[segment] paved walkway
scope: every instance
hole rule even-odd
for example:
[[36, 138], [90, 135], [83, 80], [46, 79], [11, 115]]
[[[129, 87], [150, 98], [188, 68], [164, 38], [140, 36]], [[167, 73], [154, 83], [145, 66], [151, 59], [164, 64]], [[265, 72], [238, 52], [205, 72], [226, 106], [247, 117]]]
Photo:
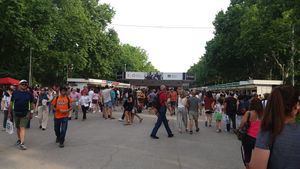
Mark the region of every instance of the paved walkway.
[[[158, 135], [161, 139], [157, 140], [150, 139], [149, 135], [156, 120], [155, 116], [145, 114], [143, 124], [137, 123], [131, 126], [125, 126], [116, 120], [105, 120], [101, 118], [99, 114], [90, 114], [89, 112], [87, 121], [75, 120], [70, 121], [66, 140], [65, 144], [65, 148], [61, 149], [55, 143], [55, 137], [53, 129], [53, 123], [51, 119], [49, 127], [46, 131], [39, 130], [36, 117], [32, 122], [32, 128], [27, 131], [26, 141], [27, 151], [19, 151], [14, 145], [16, 138], [16, 134], [10, 135], [4, 132], [0, 132], [0, 168], [7, 169], [243, 169], [240, 153], [240, 143], [233, 134], [225, 133], [216, 133], [214, 128], [204, 128], [201, 121], [200, 133], [191, 135], [186, 133], [182, 134], [177, 133], [175, 129], [176, 120], [171, 119], [169, 123], [176, 137], [172, 138], [168, 138], [163, 125], [160, 129]], [[120, 117], [121, 113], [116, 113], [116, 117]], [[4, 115], [1, 113], [1, 122]]]

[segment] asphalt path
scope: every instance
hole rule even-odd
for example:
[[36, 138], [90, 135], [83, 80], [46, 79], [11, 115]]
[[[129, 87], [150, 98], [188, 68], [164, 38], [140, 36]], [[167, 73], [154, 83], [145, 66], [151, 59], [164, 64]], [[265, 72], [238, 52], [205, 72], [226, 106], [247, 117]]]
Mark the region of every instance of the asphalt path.
[[[149, 137], [151, 131], [156, 121], [156, 116], [144, 112], [141, 116], [145, 119], [141, 124], [136, 120], [133, 126], [125, 126], [117, 120], [104, 120], [100, 114], [96, 114], [88, 113], [86, 121], [78, 120], [71, 120], [69, 123], [66, 140], [64, 148], [59, 148], [55, 141], [55, 136], [53, 128], [53, 115], [49, 119], [49, 125], [47, 130], [43, 131], [38, 128], [38, 122], [37, 118], [33, 118], [31, 128], [27, 131], [25, 143], [29, 150], [23, 151], [19, 150], [14, 145], [16, 141], [16, 134], [10, 135], [3, 131], [0, 132], [0, 168], [3, 169], [242, 169], [243, 165], [241, 160], [240, 147], [240, 143], [233, 134], [224, 132], [220, 133], [216, 133], [214, 127], [208, 128], [204, 128], [203, 117], [200, 117], [200, 132], [192, 135], [188, 133], [179, 134], [176, 129], [176, 122], [174, 117], [169, 117], [169, 124], [174, 133], [175, 138], [168, 138], [164, 126], [161, 127], [157, 135], [160, 139], [155, 141]], [[121, 115], [121, 111], [113, 112], [118, 119]], [[3, 114], [1, 113], [0, 121], [2, 122]]]

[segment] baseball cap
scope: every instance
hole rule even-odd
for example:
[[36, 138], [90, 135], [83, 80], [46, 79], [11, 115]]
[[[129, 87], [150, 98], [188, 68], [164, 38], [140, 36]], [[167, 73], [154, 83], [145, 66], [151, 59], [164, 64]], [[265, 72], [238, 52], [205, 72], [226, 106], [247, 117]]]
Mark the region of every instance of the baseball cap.
[[26, 83], [28, 83], [26, 79], [25, 81], [24, 79], [20, 81], [19, 84]]

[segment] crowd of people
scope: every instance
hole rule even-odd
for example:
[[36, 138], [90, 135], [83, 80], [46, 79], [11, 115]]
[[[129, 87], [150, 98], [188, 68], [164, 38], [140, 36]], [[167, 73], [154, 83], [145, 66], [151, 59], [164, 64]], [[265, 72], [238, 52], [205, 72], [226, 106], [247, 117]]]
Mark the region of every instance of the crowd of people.
[[119, 89], [112, 87], [106, 86], [102, 89], [98, 88], [88, 88], [86, 85], [82, 90], [69, 87], [60, 87], [55, 85], [51, 88], [45, 87], [39, 87], [29, 88], [27, 80], [21, 80], [18, 86], [11, 86], [3, 91], [1, 102], [1, 109], [4, 115], [3, 120], [3, 130], [6, 130], [7, 120], [11, 120], [16, 125], [18, 139], [16, 143], [19, 149], [26, 150], [27, 148], [24, 143], [25, 139], [25, 134], [26, 128], [30, 128], [30, 121], [34, 115], [38, 120], [39, 128], [43, 131], [47, 130], [49, 119], [49, 114], [54, 114], [54, 129], [57, 137], [56, 140], [60, 147], [64, 147], [65, 137], [69, 120], [77, 120], [82, 113], [82, 119], [84, 122], [87, 118], [87, 112], [96, 113], [101, 113], [104, 119], [115, 119], [112, 113], [115, 108], [121, 101], [121, 93]]
[[[4, 113], [3, 124], [3, 129], [5, 129], [8, 118], [16, 124], [18, 138], [16, 145], [22, 150], [26, 150], [25, 141], [25, 134], [26, 128], [30, 128], [30, 121], [33, 115], [39, 119], [39, 128], [42, 130], [47, 130], [50, 112], [54, 114], [54, 128], [57, 142], [61, 148], [64, 147], [65, 138], [68, 126], [68, 121], [73, 119], [77, 120], [81, 113], [83, 122], [87, 119], [87, 112], [100, 114], [105, 119], [115, 119], [113, 112], [117, 106], [122, 106], [123, 114], [119, 121], [124, 123], [125, 126], [133, 124], [136, 116], [140, 123], [144, 120], [139, 114], [146, 110], [153, 113], [157, 116], [157, 120], [153, 129], [150, 135], [151, 139], [160, 139], [157, 135], [158, 130], [163, 123], [169, 137], [175, 136], [169, 126], [167, 115], [168, 111], [171, 116], [176, 116], [177, 131], [181, 134], [185, 132], [191, 134], [200, 131], [199, 120], [199, 116], [204, 115], [205, 119], [204, 127], [212, 127], [214, 123], [217, 133], [226, 132], [240, 135], [244, 128], [246, 133], [242, 140], [244, 162], [247, 169], [285, 168], [287, 166], [294, 166], [299, 165], [297, 159], [299, 156], [300, 144], [296, 143], [300, 136], [300, 128], [297, 122], [299, 111], [300, 113], [299, 93], [294, 87], [286, 86], [280, 86], [273, 89], [272, 93], [262, 96], [254, 93], [247, 95], [236, 92], [217, 92], [205, 91], [185, 90], [181, 88], [167, 88], [164, 84], [158, 89], [119, 89], [107, 86], [104, 88], [88, 88], [86, 85], [82, 90], [69, 87], [62, 87], [54, 86], [50, 88], [43, 87], [30, 89], [26, 80], [21, 80], [18, 88], [12, 86], [3, 92], [1, 107]], [[278, 162], [282, 161], [283, 157], [289, 157], [289, 164]]]

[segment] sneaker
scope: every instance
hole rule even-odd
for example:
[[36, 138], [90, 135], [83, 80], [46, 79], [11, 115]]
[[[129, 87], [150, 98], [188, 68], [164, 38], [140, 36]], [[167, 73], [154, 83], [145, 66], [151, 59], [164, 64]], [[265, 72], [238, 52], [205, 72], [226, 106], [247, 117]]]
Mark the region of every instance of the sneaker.
[[197, 127], [196, 132], [199, 132], [201, 130], [198, 128]]
[[77, 118], [79, 117], [75, 117], [75, 120], [79, 119]]
[[205, 122], [205, 127], [209, 126], [208, 125], [208, 122], [206, 120]]
[[21, 141], [19, 140], [14, 144], [17, 146], [19, 146], [21, 143]]
[[175, 137], [173, 136], [175, 135], [171, 134], [167, 136], [170, 138]]
[[121, 118], [117, 120], [120, 122], [124, 122], [125, 121]]
[[43, 128], [41, 129], [44, 131], [47, 129]]
[[64, 146], [64, 143], [60, 143], [59, 146], [61, 148], [65, 147]]
[[159, 137], [155, 136], [151, 136], [153, 135], [149, 136], [153, 139], [159, 139]]
[[20, 144], [19, 144], [18, 148], [21, 150], [27, 150], [27, 147], [22, 143]]
[[192, 135], [193, 133], [193, 131], [188, 132]]
[[42, 129], [42, 126], [40, 124], [39, 129]]
[[209, 126], [210, 127], [212, 127], [211, 123]]

